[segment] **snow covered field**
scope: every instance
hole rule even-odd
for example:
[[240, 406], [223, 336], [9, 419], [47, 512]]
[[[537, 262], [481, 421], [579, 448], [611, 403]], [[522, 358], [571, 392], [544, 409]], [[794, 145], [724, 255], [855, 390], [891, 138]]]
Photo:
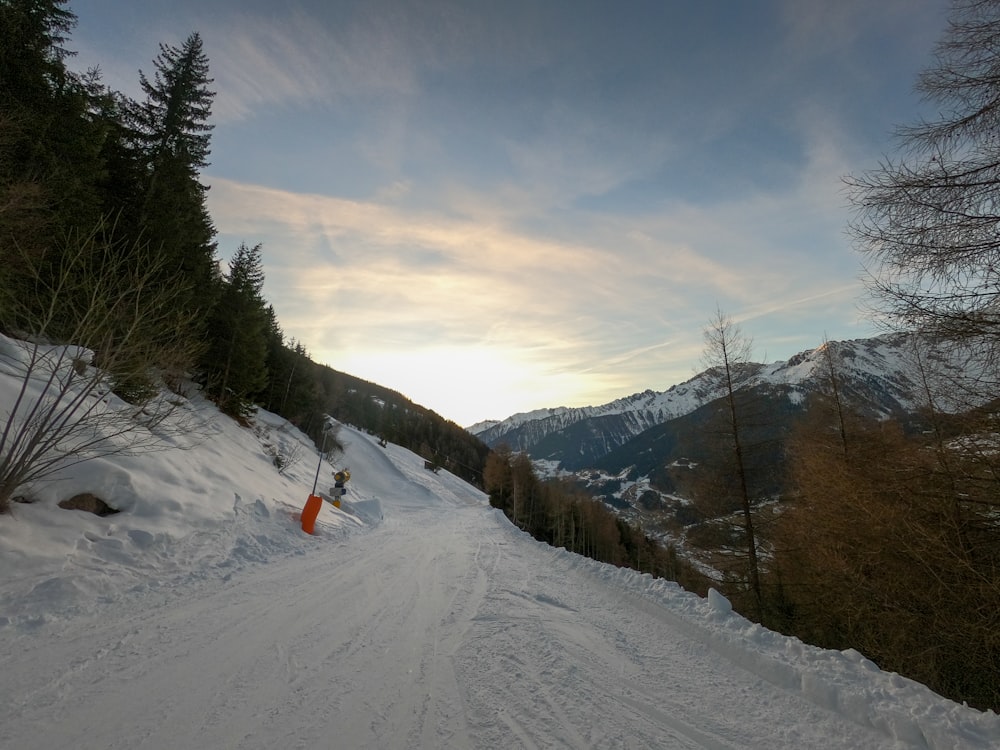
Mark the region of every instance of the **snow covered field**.
[[[256, 434], [198, 403], [201, 428], [184, 449], [90, 462], [34, 489], [37, 501], [0, 518], [0, 743], [3, 750], [237, 748], [407, 748], [626, 748], [787, 749], [1000, 748], [1000, 717], [947, 702], [919, 684], [882, 671], [857, 653], [820, 650], [760, 628], [735, 615], [721, 596], [701, 599], [663, 581], [596, 563], [538, 543], [511, 526], [481, 493], [447, 473], [429, 473], [418, 456], [345, 427], [340, 434], [347, 447], [337, 464], [353, 473], [343, 511], [324, 503], [315, 537], [302, 534], [296, 519], [312, 485], [317, 455], [312, 451], [284, 477], [276, 472], [264, 444], [289, 452], [305, 437], [276, 417], [261, 413]], [[98, 493], [124, 512], [106, 517], [56, 508], [56, 500], [83, 491]], [[324, 465], [319, 487], [330, 486], [332, 467]]]

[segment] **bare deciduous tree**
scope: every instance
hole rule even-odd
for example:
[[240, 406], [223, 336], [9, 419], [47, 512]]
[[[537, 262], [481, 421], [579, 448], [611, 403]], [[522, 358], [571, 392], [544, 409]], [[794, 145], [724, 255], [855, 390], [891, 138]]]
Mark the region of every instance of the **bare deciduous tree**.
[[853, 420], [846, 452], [830, 414], [800, 426], [789, 465], [797, 497], [780, 519], [774, 567], [779, 568], [790, 607], [789, 630], [804, 640], [827, 648], [856, 648], [884, 667], [925, 683], [954, 700], [966, 700], [980, 708], [995, 708], [1000, 700], [1000, 616], [994, 604], [1000, 596], [996, 539], [998, 523], [988, 504], [977, 503], [975, 483], [966, 463], [973, 459], [959, 445], [941, 440], [943, 432], [908, 434], [896, 421]]
[[937, 119], [898, 129], [900, 157], [883, 161], [877, 169], [847, 180], [857, 215], [851, 229], [869, 264], [869, 283], [876, 311], [891, 324], [905, 330], [919, 330], [948, 340], [977, 342], [980, 353], [998, 370], [1000, 363], [1000, 234], [996, 229], [1000, 219], [1000, 94], [1000, 44], [1000, 4], [994, 0], [959, 0], [955, 5], [948, 29], [936, 51], [936, 64], [922, 74], [917, 85], [927, 101], [943, 114]]
[[750, 383], [756, 371], [751, 361], [752, 342], [728, 316], [719, 309], [704, 331], [705, 348], [702, 360], [709, 374], [716, 376], [722, 391], [725, 405], [726, 425], [724, 433], [727, 439], [738, 501], [742, 512], [747, 560], [747, 576], [757, 618], [764, 616], [757, 543], [754, 524], [747, 460], [744, 443], [745, 415], [741, 411], [737, 392]]
[[19, 384], [13, 397], [0, 413], [0, 512], [5, 512], [15, 491], [64, 467], [101, 456], [163, 448], [171, 437], [191, 429], [191, 424], [177, 424], [172, 418], [179, 401], [164, 394], [155, 385], [159, 367], [193, 361], [189, 343], [179, 337], [175, 301], [182, 286], [177, 280], [165, 284], [161, 261], [149, 249], [108, 241], [114, 229], [103, 223], [87, 236], [71, 238], [59, 251], [60, 262], [50, 266], [27, 254], [21, 258], [30, 280], [30, 299], [8, 287], [0, 287], [3, 329], [12, 336], [0, 338], [0, 369]]
[[[979, 661], [996, 673], [997, 651], [995, 608], [979, 607], [962, 616], [965, 601], [996, 600], [999, 551], [995, 508], [1000, 478], [996, 457], [995, 404], [1000, 383], [1000, 173], [1000, 5], [997, 0], [956, 0], [946, 33], [937, 47], [934, 65], [922, 74], [917, 85], [939, 116], [899, 130], [899, 156], [848, 182], [858, 215], [851, 229], [870, 266], [869, 284], [877, 312], [892, 326], [924, 335], [938, 350], [947, 349], [950, 363], [936, 362], [917, 349], [914, 361], [929, 427], [927, 444], [880, 451], [889, 470], [871, 478], [871, 496], [858, 503], [861, 513], [876, 507], [883, 517], [902, 509], [873, 544], [907, 558], [906, 572], [920, 570], [930, 583], [900, 584], [898, 598], [885, 597], [900, 609], [935, 617], [935, 622], [893, 623], [891, 632], [933, 633], [938, 644], [957, 651], [940, 657], [938, 663], [920, 652], [921, 666], [934, 667], [933, 685], [950, 695], [967, 695], [981, 705], [996, 706], [1000, 690], [993, 676], [970, 685], [969, 677], [979, 679], [960, 655], [970, 644], [983, 645]], [[882, 649], [901, 658], [917, 651], [911, 642], [890, 648], [874, 642], [872, 652]], [[937, 601], [927, 604], [922, 597], [936, 586]], [[870, 561], [857, 567], [869, 580]], [[867, 465], [864, 460], [851, 464], [852, 471]], [[889, 621], [884, 611], [871, 617]], [[886, 628], [872, 628], [881, 638]]]

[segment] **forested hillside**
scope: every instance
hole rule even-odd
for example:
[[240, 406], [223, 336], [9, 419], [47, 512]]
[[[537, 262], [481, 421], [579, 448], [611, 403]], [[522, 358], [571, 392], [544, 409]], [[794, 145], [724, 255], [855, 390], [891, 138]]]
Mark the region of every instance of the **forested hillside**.
[[[284, 416], [318, 440], [326, 413], [402, 444], [473, 482], [480, 483], [487, 447], [454, 424], [392, 392], [312, 361], [304, 345], [286, 336], [264, 294], [265, 279], [260, 244], [227, 248], [228, 268], [220, 269], [215, 227], [205, 205], [208, 186], [201, 181], [201, 171], [209, 164], [213, 92], [209, 58], [196, 31], [178, 46], [162, 44], [151, 52], [152, 68], [138, 75], [143, 98], [137, 101], [104, 85], [98, 70], [73, 71], [70, 36], [76, 19], [64, 0], [5, 0], [0, 3], [0, 295], [0, 332], [37, 343], [71, 343], [89, 350], [101, 373], [80, 368], [78, 385], [67, 384], [62, 396], [80, 385], [92, 393], [107, 387], [142, 411], [155, 399], [160, 387], [178, 388], [190, 376], [229, 415], [244, 418], [259, 404]], [[0, 512], [25, 476], [22, 469], [9, 468], [0, 479]]]

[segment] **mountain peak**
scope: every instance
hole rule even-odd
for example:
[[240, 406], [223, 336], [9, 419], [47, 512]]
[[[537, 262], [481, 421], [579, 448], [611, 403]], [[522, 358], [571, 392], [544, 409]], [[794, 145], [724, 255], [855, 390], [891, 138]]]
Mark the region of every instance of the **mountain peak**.
[[[468, 429], [492, 447], [505, 442], [512, 450], [528, 452], [533, 458], [555, 460], [576, 465], [606, 454], [648, 429], [690, 413], [723, 395], [719, 380], [712, 370], [706, 370], [662, 392], [647, 389], [602, 405], [572, 408], [562, 407], [520, 413], [499, 421], [483, 422]], [[864, 401], [864, 409], [880, 416], [914, 409], [916, 388], [909, 353], [912, 337], [906, 334], [891, 333], [871, 338], [842, 341], [829, 341], [784, 360], [767, 364], [749, 363], [752, 374], [747, 386], [777, 388], [798, 403], [808, 391], [817, 389], [828, 373], [827, 356], [832, 357], [847, 392]]]

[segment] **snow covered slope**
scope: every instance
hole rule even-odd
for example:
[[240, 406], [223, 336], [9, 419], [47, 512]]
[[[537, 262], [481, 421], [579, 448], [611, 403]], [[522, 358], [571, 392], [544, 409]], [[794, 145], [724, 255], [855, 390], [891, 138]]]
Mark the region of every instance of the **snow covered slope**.
[[[867, 748], [994, 748], [1000, 746], [1000, 717], [947, 702], [917, 683], [884, 672], [855, 652], [824, 651], [760, 628], [733, 613], [723, 597], [699, 598], [667, 583], [541, 545], [511, 526], [480, 492], [444, 471], [432, 474], [413, 453], [344, 427], [345, 453], [337, 463], [353, 473], [343, 511], [324, 504], [316, 536], [303, 535], [294, 517], [311, 488], [316, 454], [298, 464], [288, 478], [277, 475], [261, 442], [305, 440], [277, 418], [261, 413], [255, 435], [202, 405], [209, 437], [185, 450], [85, 465], [37, 491], [38, 502], [0, 520], [0, 748], [7, 750], [210, 748], [713, 748]], [[55, 508], [56, 497], [84, 486], [109, 495], [124, 511], [106, 518]]]

